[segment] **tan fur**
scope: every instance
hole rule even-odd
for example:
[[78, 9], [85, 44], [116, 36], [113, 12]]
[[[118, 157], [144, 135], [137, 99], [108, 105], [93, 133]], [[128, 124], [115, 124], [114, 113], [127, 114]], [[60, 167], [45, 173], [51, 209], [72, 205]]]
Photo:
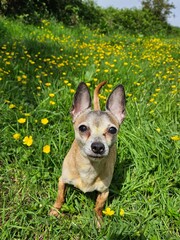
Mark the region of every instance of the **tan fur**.
[[[77, 90], [77, 94], [72, 111], [74, 115], [74, 124], [75, 138], [70, 149], [63, 162], [62, 170], [62, 174], [59, 180], [57, 198], [49, 214], [57, 216], [59, 210], [64, 202], [65, 194], [65, 185], [70, 184], [84, 192], [91, 192], [95, 190], [99, 192], [96, 202], [95, 211], [98, 218], [98, 226], [100, 223], [99, 219], [102, 217], [102, 210], [108, 197], [110, 184], [112, 179], [116, 157], [116, 140], [117, 134], [113, 134], [108, 130], [112, 127], [119, 129], [119, 126], [118, 115], [114, 114], [110, 111], [100, 111], [98, 95], [101, 88], [106, 82], [101, 82], [96, 88], [94, 92], [94, 107], [95, 111], [93, 111], [88, 107], [81, 107], [86, 99], [88, 105], [88, 95], [87, 90], [84, 86], [79, 90]], [[83, 96], [85, 100], [81, 102], [78, 94], [82, 94], [83, 90], [87, 96]], [[115, 96], [110, 102], [109, 106], [110, 110], [113, 109], [113, 104], [116, 98]], [[96, 151], [97, 143], [103, 145], [103, 150], [101, 154], [99, 147]], [[86, 126], [86, 131], [80, 131], [80, 126]], [[84, 109], [79, 113], [77, 109], [82, 109]], [[95, 149], [91, 146], [95, 143]]]

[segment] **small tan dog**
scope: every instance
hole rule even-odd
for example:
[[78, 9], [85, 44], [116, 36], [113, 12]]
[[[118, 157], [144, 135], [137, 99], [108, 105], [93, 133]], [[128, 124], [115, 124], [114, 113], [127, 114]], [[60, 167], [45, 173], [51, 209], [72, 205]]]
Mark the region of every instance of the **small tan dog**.
[[95, 211], [98, 219], [102, 219], [102, 210], [108, 197], [110, 184], [112, 179], [116, 157], [116, 139], [120, 124], [123, 122], [125, 115], [125, 93], [122, 85], [118, 85], [111, 93], [106, 103], [106, 111], [101, 111], [100, 108], [98, 95], [101, 88], [106, 82], [99, 83], [94, 92], [94, 110], [91, 109], [91, 97], [88, 88], [85, 83], [81, 82], [79, 85], [75, 94], [71, 113], [73, 120], [75, 135], [75, 139], [69, 151], [64, 160], [62, 168], [62, 174], [59, 179], [58, 190], [58, 195], [53, 207], [50, 212], [50, 215], [58, 216], [58, 211], [64, 202], [65, 196], [65, 185], [70, 184], [78, 188], [84, 192], [98, 191], [99, 193], [96, 200]]

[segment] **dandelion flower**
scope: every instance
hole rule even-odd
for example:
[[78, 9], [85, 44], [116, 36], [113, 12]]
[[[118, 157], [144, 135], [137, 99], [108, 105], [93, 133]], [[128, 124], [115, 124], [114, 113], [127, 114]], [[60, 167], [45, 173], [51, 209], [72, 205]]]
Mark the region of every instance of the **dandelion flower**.
[[42, 120], [41, 118], [41, 123], [44, 125], [48, 124], [49, 120], [47, 118], [43, 118]]
[[33, 144], [33, 140], [32, 136], [26, 136], [23, 140], [23, 144], [29, 146], [31, 146]]
[[115, 211], [113, 209], [112, 211], [110, 207], [106, 208], [103, 212], [102, 210], [103, 214], [104, 214], [108, 216], [110, 216], [114, 215]]
[[180, 136], [175, 135], [177, 136], [173, 136], [172, 135], [171, 140], [175, 141], [179, 141], [180, 140]]
[[20, 118], [19, 120], [18, 118], [18, 123], [21, 123], [22, 124], [26, 122], [26, 118]]
[[150, 102], [154, 102], [154, 100], [156, 99], [152, 98], [148, 101]]
[[51, 104], [49, 105], [53, 105], [57, 104], [53, 101], [48, 102]]
[[161, 130], [162, 129], [158, 128], [156, 130], [159, 134]]
[[43, 148], [43, 152], [47, 154], [50, 153], [50, 145], [45, 145]]
[[50, 92], [49, 97], [53, 98], [55, 95], [54, 93], [51, 93]]
[[154, 110], [152, 110], [148, 113], [153, 114], [154, 114]]
[[32, 116], [30, 115], [32, 114], [28, 113], [23, 114], [27, 117]]
[[19, 140], [20, 136], [20, 134], [19, 133], [15, 133], [14, 135], [13, 133], [13, 137], [15, 140]]
[[70, 93], [75, 93], [75, 90], [74, 89], [70, 89]]
[[16, 107], [15, 104], [10, 104], [9, 107], [11, 109], [15, 108]]
[[125, 212], [124, 212], [123, 208], [122, 210], [121, 208], [119, 213], [121, 217], [124, 217]]

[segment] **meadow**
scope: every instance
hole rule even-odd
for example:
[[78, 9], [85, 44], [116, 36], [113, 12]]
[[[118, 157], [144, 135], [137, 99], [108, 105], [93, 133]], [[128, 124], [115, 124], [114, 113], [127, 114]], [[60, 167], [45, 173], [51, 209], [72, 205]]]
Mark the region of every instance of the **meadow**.
[[[166, 239], [171, 240], [180, 239], [180, 172], [179, 149], [180, 145], [179, 118], [178, 114], [179, 108], [180, 37], [161, 37], [137, 35], [138, 36], [115, 34], [108, 36], [89, 30], [85, 27], [73, 28], [67, 28], [61, 24], [54, 21], [42, 20], [41, 24], [37, 27], [6, 19], [0, 17], [0, 115], [0, 235], [3, 240], [27, 239], [46, 240], [66, 239], [129, 240], [143, 239], [154, 240]], [[100, 96], [102, 109], [107, 97], [114, 87], [120, 83], [124, 85], [126, 93], [126, 117], [118, 136], [118, 155], [113, 179], [110, 189], [110, 195], [104, 211], [104, 219], [101, 229], [96, 228], [93, 211], [96, 193], [85, 194], [74, 188], [69, 186], [66, 195], [66, 202], [63, 207], [61, 217], [57, 219], [48, 215], [50, 209], [54, 202], [56, 196], [58, 179], [61, 173], [62, 162], [73, 140], [74, 136], [71, 118], [69, 113], [76, 88], [81, 81], [86, 82], [92, 94], [95, 85], [104, 80], [108, 81], [107, 85], [102, 89]]]

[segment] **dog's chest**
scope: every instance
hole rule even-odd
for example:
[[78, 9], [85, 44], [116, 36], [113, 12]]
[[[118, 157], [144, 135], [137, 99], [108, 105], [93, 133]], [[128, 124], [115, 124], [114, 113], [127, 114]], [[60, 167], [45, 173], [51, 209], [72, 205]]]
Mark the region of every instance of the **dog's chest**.
[[82, 181], [87, 183], [92, 184], [94, 183], [98, 175], [94, 168], [91, 166], [84, 166], [83, 168], [79, 169], [79, 173], [80, 177], [82, 180]]
[[80, 179], [77, 180], [78, 188], [79, 188], [84, 192], [90, 192], [96, 190], [100, 192], [101, 192], [105, 191], [108, 187], [106, 181], [102, 180], [100, 180], [99, 175], [99, 174], [92, 166], [88, 166], [80, 170], [79, 175], [80, 175]]
[[64, 176], [63, 178], [64, 182], [72, 185], [80, 189], [81, 191], [86, 192], [91, 192], [96, 190], [97, 191], [102, 192], [108, 189], [110, 183], [109, 178], [106, 178], [102, 176], [104, 174], [102, 174], [95, 168], [90, 164], [84, 164], [80, 166], [82, 167], [78, 167], [78, 174], [77, 171], [75, 175], [66, 170], [64, 173], [66, 172], [67, 173], [62, 175]]

